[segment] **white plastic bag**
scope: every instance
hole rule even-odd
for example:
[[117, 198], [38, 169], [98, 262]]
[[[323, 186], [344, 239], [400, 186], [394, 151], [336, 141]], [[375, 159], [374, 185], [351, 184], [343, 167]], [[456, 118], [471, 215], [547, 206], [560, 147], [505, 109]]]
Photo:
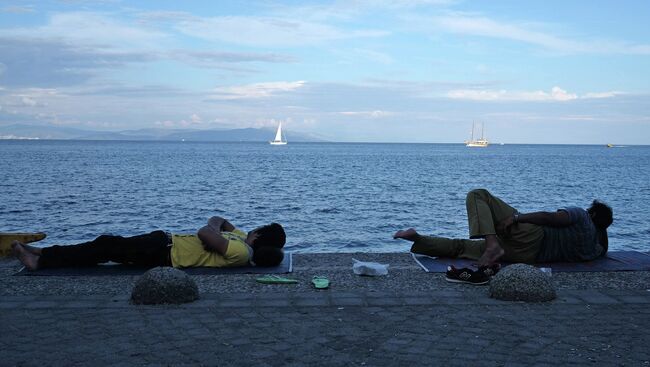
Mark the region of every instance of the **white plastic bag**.
[[383, 264], [375, 262], [364, 262], [353, 258], [354, 263], [352, 268], [354, 273], [358, 275], [375, 276], [383, 276], [388, 274], [388, 270], [389, 264]]

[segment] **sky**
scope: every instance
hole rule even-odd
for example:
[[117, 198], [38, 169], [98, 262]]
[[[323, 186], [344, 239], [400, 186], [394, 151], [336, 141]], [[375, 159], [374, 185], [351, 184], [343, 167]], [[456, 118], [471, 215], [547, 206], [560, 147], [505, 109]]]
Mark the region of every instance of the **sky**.
[[186, 129], [274, 128], [280, 121], [290, 142], [292, 132], [340, 142], [412, 142], [455, 143], [469, 139], [473, 122], [483, 127], [490, 142], [562, 144], [650, 144], [650, 19], [650, 1], [629, 0], [611, 1], [591, 0], [510, 0], [473, 1], [450, 0], [245, 1], [121, 1], [117, 0], [17, 1], [0, 0], [0, 126], [16, 124], [71, 127], [94, 130], [113, 131], [149, 128]]

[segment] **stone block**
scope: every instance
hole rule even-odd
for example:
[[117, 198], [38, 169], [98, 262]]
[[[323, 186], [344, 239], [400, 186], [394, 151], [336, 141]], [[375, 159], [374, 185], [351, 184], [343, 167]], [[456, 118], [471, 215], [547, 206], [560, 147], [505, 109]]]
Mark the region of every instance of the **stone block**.
[[491, 279], [489, 289], [490, 297], [502, 300], [510, 301], [541, 302], [550, 301], [556, 298], [556, 292], [550, 276], [533, 266], [524, 264], [513, 264], [504, 268]]
[[145, 304], [149, 305], [156, 304], [179, 304], [191, 302], [199, 298], [198, 286], [192, 278], [183, 271], [170, 267], [156, 267], [143, 274], [137, 281], [132, 291], [131, 298], [132, 303], [137, 304]]

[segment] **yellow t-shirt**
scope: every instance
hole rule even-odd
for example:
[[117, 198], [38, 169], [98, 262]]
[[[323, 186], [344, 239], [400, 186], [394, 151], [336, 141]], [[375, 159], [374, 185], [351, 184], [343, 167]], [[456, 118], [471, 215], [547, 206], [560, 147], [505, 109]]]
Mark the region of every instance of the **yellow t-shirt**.
[[244, 241], [247, 235], [241, 230], [236, 229], [232, 232], [223, 232], [220, 234], [228, 240], [227, 252], [223, 255], [215, 252], [206, 251], [197, 235], [185, 234], [172, 234], [172, 240], [171, 259], [173, 267], [179, 268], [190, 267], [229, 267], [244, 266], [248, 264], [249, 260], [252, 255], [249, 247]]

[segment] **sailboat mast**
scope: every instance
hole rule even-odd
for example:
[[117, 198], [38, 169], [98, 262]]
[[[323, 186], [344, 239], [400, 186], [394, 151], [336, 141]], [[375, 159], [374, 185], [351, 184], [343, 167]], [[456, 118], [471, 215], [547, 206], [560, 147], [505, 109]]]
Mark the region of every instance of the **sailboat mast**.
[[473, 136], [475, 128], [475, 122], [473, 121], [471, 136], [471, 137], [470, 141], [474, 141]]

